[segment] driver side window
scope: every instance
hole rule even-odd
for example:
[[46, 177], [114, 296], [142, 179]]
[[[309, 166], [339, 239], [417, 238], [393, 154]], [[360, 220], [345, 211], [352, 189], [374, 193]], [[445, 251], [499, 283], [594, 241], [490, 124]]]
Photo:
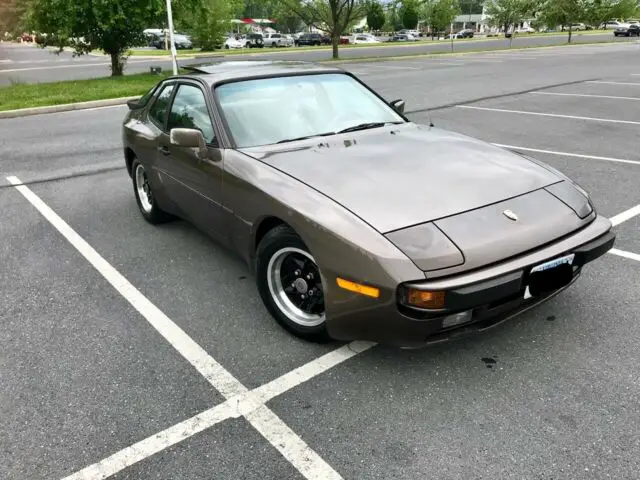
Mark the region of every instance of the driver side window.
[[211, 144], [215, 143], [215, 134], [204, 95], [201, 89], [193, 85], [181, 84], [176, 94], [169, 114], [168, 129], [177, 128], [183, 128], [196, 129], [201, 131], [207, 143]]

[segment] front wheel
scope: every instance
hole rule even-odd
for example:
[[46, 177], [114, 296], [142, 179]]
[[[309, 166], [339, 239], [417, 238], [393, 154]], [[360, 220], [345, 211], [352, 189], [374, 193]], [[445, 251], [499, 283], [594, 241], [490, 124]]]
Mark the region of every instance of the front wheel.
[[157, 224], [166, 222], [172, 219], [172, 216], [160, 209], [153, 194], [150, 182], [146, 171], [143, 165], [137, 159], [133, 162], [132, 169], [132, 178], [135, 197], [140, 211], [144, 218], [151, 224]]
[[327, 342], [330, 338], [326, 329], [326, 319], [323, 282], [315, 260], [300, 237], [288, 226], [278, 226], [267, 233], [260, 243], [257, 252], [256, 277], [257, 286], [265, 306], [280, 325], [293, 334], [303, 339], [318, 342]]

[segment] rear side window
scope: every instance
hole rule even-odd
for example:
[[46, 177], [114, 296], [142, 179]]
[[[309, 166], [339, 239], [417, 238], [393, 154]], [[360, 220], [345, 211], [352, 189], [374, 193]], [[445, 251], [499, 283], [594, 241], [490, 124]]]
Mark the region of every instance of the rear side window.
[[157, 85], [152, 88], [139, 99], [138, 102], [141, 105], [146, 106], [149, 101], [157, 90], [158, 86]]
[[164, 129], [169, 108], [171, 96], [174, 88], [174, 84], [170, 84], [163, 87], [149, 111], [149, 118], [160, 128]]

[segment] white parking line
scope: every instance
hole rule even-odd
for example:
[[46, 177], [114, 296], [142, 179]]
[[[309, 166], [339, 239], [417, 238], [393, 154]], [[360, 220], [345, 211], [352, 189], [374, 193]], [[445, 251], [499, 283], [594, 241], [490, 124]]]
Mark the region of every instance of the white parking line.
[[612, 96], [605, 95], [583, 94], [564, 93], [535, 91], [536, 92], [529, 92], [530, 94], [543, 95], [558, 96], [579, 97], [594, 98], [611, 99], [615, 99], [635, 101], [640, 101], [640, 98], [636, 97]]
[[[268, 440], [283, 445], [275, 448], [291, 448], [292, 442], [282, 442], [279, 436], [286, 431], [263, 407], [266, 402], [357, 355], [374, 346], [372, 342], [353, 342], [320, 357], [260, 387], [235, 396], [216, 406], [125, 448], [100, 461], [64, 478], [63, 480], [79, 480], [99, 478], [105, 478], [122, 470], [225, 420], [242, 416], [251, 417], [250, 421]], [[314, 451], [307, 451], [305, 445], [297, 443], [293, 445], [299, 452], [290, 457], [303, 458], [307, 455], [315, 455]], [[300, 465], [300, 470], [308, 468], [304, 463]], [[268, 426], [273, 425], [273, 432]], [[313, 478], [310, 474], [307, 478]]]
[[640, 215], [640, 205], [636, 205], [636, 206], [629, 209], [615, 216], [610, 219], [614, 226], [616, 226], [633, 218]]
[[510, 113], [524, 115], [540, 116], [549, 117], [570, 119], [592, 121], [608, 123], [625, 124], [640, 125], [640, 121], [634, 121], [620, 120], [600, 118], [577, 116], [556, 114], [535, 112], [493, 108], [472, 106], [468, 105], [459, 105], [457, 108], [469, 109], [502, 113]]
[[596, 156], [564, 152], [541, 149], [494, 143], [495, 146], [512, 150], [519, 150], [529, 152], [548, 154], [553, 155], [570, 157], [605, 161], [628, 164], [640, 165], [640, 161], [630, 160], [611, 157]]
[[230, 418], [235, 418], [239, 417], [232, 405], [227, 401], [153, 435], [117, 452], [112, 455], [73, 474], [63, 478], [62, 480], [84, 480], [103, 479], [113, 475], [136, 463], [141, 461], [157, 453], [221, 422]]
[[[227, 399], [248, 392], [247, 388], [228, 372], [178, 326], [150, 301], [110, 264], [45, 203], [16, 177], [12, 176], [6, 178], [43, 216], [96, 269], [153, 327]], [[338, 479], [343, 478], [285, 424], [280, 418], [263, 405], [258, 405], [260, 413], [246, 415], [247, 420], [306, 478], [315, 480]], [[84, 474], [75, 478], [104, 478], [109, 475], [103, 474], [122, 464], [120, 460], [116, 463], [108, 463], [90, 471], [88, 476]], [[165, 437], [159, 437], [156, 442], [166, 442]], [[102, 472], [100, 468], [110, 468]], [[155, 446], [151, 439], [151, 446]]]
[[613, 248], [615, 249], [610, 249], [608, 253], [622, 257], [640, 262], [640, 255], [638, 254], [617, 249]]
[[606, 81], [587, 81], [584, 83], [598, 84], [619, 85], [629, 85], [640, 86], [640, 83], [626, 82]]

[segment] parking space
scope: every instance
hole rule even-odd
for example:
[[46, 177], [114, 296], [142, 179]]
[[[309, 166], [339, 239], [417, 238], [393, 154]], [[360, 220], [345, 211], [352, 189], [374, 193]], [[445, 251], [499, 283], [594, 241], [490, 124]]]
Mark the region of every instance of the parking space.
[[[485, 334], [412, 352], [360, 343], [315, 345], [297, 340], [278, 327], [262, 306], [249, 270], [240, 260], [183, 221], [153, 227], [140, 218], [127, 173], [120, 165], [119, 125], [122, 108], [18, 119], [0, 137], [2, 178], [13, 175], [33, 183], [28, 188], [43, 204], [9, 186], [0, 185], [1, 323], [0, 344], [9, 346], [0, 353], [0, 453], [0, 478], [59, 478], [81, 471], [74, 478], [271, 478], [284, 479], [633, 478], [640, 467], [638, 358], [640, 261], [640, 217], [633, 208], [640, 204], [640, 154], [637, 148], [639, 84], [636, 70], [623, 71], [630, 49], [616, 46], [608, 58], [599, 57], [595, 46], [573, 57], [562, 52], [546, 60], [533, 53], [480, 55], [444, 61], [436, 59], [350, 66], [370, 74], [363, 78], [387, 97], [411, 99], [410, 110], [436, 109], [409, 114], [416, 121], [433, 120], [437, 126], [509, 147], [535, 157], [566, 173], [589, 191], [600, 213], [612, 217], [628, 211], [619, 227], [616, 248], [629, 255], [608, 254], [586, 268], [576, 285], [547, 303]], [[594, 81], [593, 58], [610, 67], [619, 61], [617, 73]], [[553, 78], [533, 77], [539, 63], [550, 69]], [[84, 132], [71, 133], [79, 123], [88, 129]], [[531, 75], [515, 88], [510, 82]], [[473, 84], [473, 79], [484, 78], [485, 86]], [[50, 159], [42, 141], [50, 141]]]
[[140, 316], [54, 231], [38, 212], [26, 207], [24, 199], [13, 189], [0, 189], [2, 212], [0, 216], [0, 285], [0, 325], [0, 384], [0, 478], [54, 478], [127, 446], [140, 436], [151, 435], [219, 403], [222, 397], [155, 332], [143, 322]]

